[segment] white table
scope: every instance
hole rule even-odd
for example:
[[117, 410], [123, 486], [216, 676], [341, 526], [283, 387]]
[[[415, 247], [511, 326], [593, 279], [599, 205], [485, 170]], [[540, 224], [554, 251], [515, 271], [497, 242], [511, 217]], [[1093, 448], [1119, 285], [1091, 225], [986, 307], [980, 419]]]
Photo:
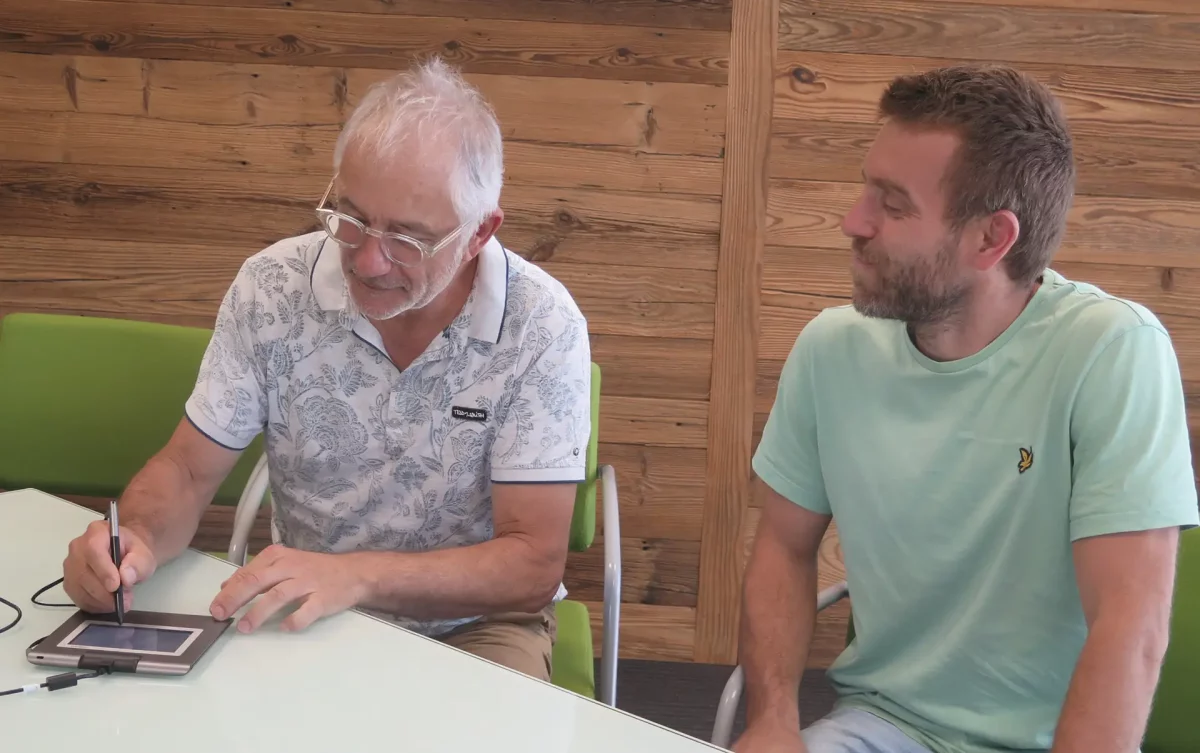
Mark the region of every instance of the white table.
[[[284, 633], [271, 624], [247, 636], [231, 627], [188, 675], [172, 678], [122, 674], [84, 680], [70, 689], [0, 697], [0, 748], [9, 751], [199, 751], [210, 752], [321, 751], [528, 751], [696, 753], [715, 750], [711, 745], [480, 659], [357, 611], [323, 619], [299, 633]], [[0, 690], [29, 684], [66, 669], [34, 666], [25, 659], [25, 647], [61, 624], [73, 610], [32, 605], [30, 598], [37, 589], [59, 578], [68, 542], [99, 516], [95, 512], [36, 490], [0, 493], [0, 594], [25, 610], [20, 624], [0, 636]], [[203, 614], [233, 564], [191, 549], [135, 589], [135, 609]], [[39, 600], [66, 603], [61, 585], [48, 590]], [[12, 611], [0, 603], [0, 626], [12, 620]]]

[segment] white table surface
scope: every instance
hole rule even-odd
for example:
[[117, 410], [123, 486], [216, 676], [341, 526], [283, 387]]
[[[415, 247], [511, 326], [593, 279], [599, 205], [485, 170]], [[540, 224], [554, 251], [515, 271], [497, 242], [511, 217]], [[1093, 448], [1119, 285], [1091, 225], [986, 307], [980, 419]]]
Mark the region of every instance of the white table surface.
[[[303, 632], [284, 633], [272, 622], [254, 633], [242, 636], [232, 625], [189, 674], [175, 678], [120, 674], [84, 680], [71, 689], [0, 697], [0, 749], [7, 751], [198, 751], [211, 752], [397, 751], [526, 751], [699, 753], [716, 747], [483, 660], [362, 613], [348, 612], [319, 620]], [[35, 490], [0, 493], [0, 595], [22, 607], [25, 616], [16, 627], [0, 635], [0, 691], [39, 681], [64, 669], [32, 665], [25, 657], [26, 646], [57, 628], [74, 611], [31, 604], [34, 591], [60, 577], [68, 542], [99, 516], [93, 511]], [[191, 549], [135, 589], [135, 609], [202, 614], [234, 565]], [[42, 595], [40, 601], [68, 602], [60, 584]], [[0, 626], [12, 620], [12, 610], [0, 603]]]

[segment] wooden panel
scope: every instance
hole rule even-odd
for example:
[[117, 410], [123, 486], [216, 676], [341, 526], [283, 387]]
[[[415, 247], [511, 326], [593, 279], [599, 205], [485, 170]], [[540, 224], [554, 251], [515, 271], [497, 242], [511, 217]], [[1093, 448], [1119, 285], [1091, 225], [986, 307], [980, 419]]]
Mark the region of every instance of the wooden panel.
[[[1060, 99], [1073, 128], [1082, 123], [1137, 125], [1144, 135], [1183, 137], [1189, 132], [1183, 127], [1200, 125], [1200, 81], [1194, 73], [1173, 70], [1149, 71], [1067, 64], [1053, 65], [1030, 62], [1018, 66], [1044, 84]], [[928, 57], [902, 57], [805, 51], [779, 53], [775, 69], [776, 118], [875, 123], [878, 98], [894, 76], [937, 67], [952, 61]]]
[[[0, 111], [0, 158], [46, 162], [183, 169], [234, 170], [315, 174], [328, 178], [332, 171], [332, 156], [339, 126], [239, 125], [195, 124], [141, 117], [71, 112]], [[624, 149], [510, 141], [505, 151], [512, 167], [505, 172], [506, 183], [627, 191], [719, 195], [720, 163], [716, 158], [638, 153]]]
[[[1077, 193], [1128, 197], [1200, 200], [1200, 159], [1194, 139], [1183, 129], [1177, 136], [1141, 134], [1139, 127], [1131, 124], [1104, 124], [1084, 122], [1072, 124], [1075, 158], [1078, 171]], [[800, 179], [859, 182], [863, 160], [878, 127], [873, 124], [849, 122], [796, 120], [776, 120], [772, 135], [771, 178]]]
[[590, 25], [509, 20], [376, 15], [367, 24], [359, 14], [267, 9], [224, 8], [218, 12], [206, 7], [68, 0], [9, 0], [0, 6], [0, 51], [91, 55], [96, 54], [153, 59], [200, 58], [213, 61], [303, 65], [324, 65], [399, 69], [415, 55], [437, 53], [468, 71], [499, 74], [565, 76], [635, 80], [724, 83], [726, 76], [729, 35], [720, 31], [657, 29], [635, 26]]
[[619, 437], [623, 443], [656, 445], [666, 447], [684, 447], [703, 448], [707, 446], [707, 425], [708, 403], [703, 401], [619, 396], [605, 397], [605, 408], [601, 411], [600, 430], [602, 436]]
[[591, 337], [592, 360], [604, 366], [602, 381], [604, 395], [617, 395], [707, 400], [712, 360], [711, 342], [705, 340], [610, 336], [593, 333]]
[[[390, 75], [391, 71], [185, 61], [0, 53], [0, 106], [13, 111], [22, 110], [139, 115], [186, 125], [338, 127], [370, 85]], [[665, 153], [717, 157], [723, 147], [724, 88], [716, 85], [469, 74], [465, 77], [490, 101], [506, 141], [627, 147], [638, 160]]]
[[[619, 658], [652, 659], [663, 661], [691, 661], [694, 649], [696, 609], [689, 607], [670, 606], [623, 603], [621, 607], [620, 625]], [[603, 603], [590, 601], [584, 603], [590, 613], [594, 651], [598, 657], [602, 644]]]
[[932, 4], [914, 0], [781, 0], [779, 41], [781, 49], [899, 55], [921, 55], [957, 59], [980, 59], [985, 50], [990, 59], [1017, 62], [1079, 63], [1112, 66], [1200, 70], [1200, 40], [1195, 31], [1200, 21], [1200, 13], [1173, 15], [1111, 11], [1100, 14], [1086, 9], [1010, 6], [997, 4], [942, 1]]
[[[1087, 258], [1140, 252], [1147, 261], [1169, 266], [1196, 266], [1194, 250], [1200, 246], [1200, 201], [1138, 199], [1134, 198], [1078, 196], [1069, 215], [1067, 233], [1061, 248], [1064, 254], [1088, 254]], [[840, 230], [840, 222], [861, 189], [856, 184], [815, 181], [771, 180], [768, 204], [768, 243], [776, 245], [847, 249], [850, 243]]]
[[[25, 218], [13, 234], [120, 240], [169, 241], [184, 237], [190, 242], [215, 245], [236, 244], [249, 254], [284, 237], [314, 228], [312, 210], [327, 180], [317, 175], [183, 171], [160, 169], [0, 162], [0, 215]], [[509, 186], [501, 202], [509, 211], [501, 237], [510, 248], [539, 261], [554, 259], [651, 266], [702, 266], [706, 256], [715, 256], [719, 202], [701, 197], [619, 194], [581, 189]], [[675, 240], [679, 254], [672, 258], [670, 240]]]
[[[992, 2], [1009, 6], [1020, 6], [1062, 8], [1075, 10], [1112, 11], [1126, 11], [1131, 12], [1188, 14], [1194, 13], [1194, 6], [1179, 0], [973, 0], [977, 2]], [[948, 2], [955, 5], [961, 4], [961, 0], [925, 0], [934, 3]]]
[[[634, 532], [647, 538], [666, 538], [691, 541], [700, 541], [705, 480], [699, 470], [705, 464], [705, 451], [701, 448], [679, 448], [616, 444], [606, 441], [609, 435], [600, 433], [599, 463], [613, 465], [617, 481], [622, 533]], [[601, 414], [607, 410], [608, 398], [602, 397]], [[602, 513], [598, 505], [598, 516]]]
[[[687, 541], [622, 537], [621, 545], [622, 601], [647, 604], [694, 607], [696, 602], [699, 551], [700, 544], [696, 541]], [[602, 602], [604, 593], [604, 538], [598, 535], [592, 546], [585, 552], [569, 554], [567, 573], [564, 582], [569, 598], [576, 600]]]
[[[696, 29], [729, 30], [732, 0], [689, 0], [685, 2], [657, 0], [605, 0], [601, 2], [565, 2], [561, 0], [506, 0], [502, 3], [491, 0], [406, 0], [398, 5], [392, 0], [157, 0], [161, 4], [167, 4], [330, 11], [354, 13], [419, 15], [485, 19], [527, 20]], [[146, 0], [118, 0], [126, 2], [142, 2]]]
[[[0, 249], [11, 249], [11, 253], [0, 253], [0, 280], [5, 284], [0, 310], [66, 311], [79, 314], [106, 315], [210, 327], [220, 301], [244, 259], [260, 249], [239, 244], [207, 245], [172, 241], [166, 254], [163, 243], [91, 239], [82, 234], [75, 238], [37, 237], [6, 237], [0, 244]], [[670, 297], [687, 298], [689, 293], [667, 294], [670, 289], [688, 291], [687, 286], [655, 283], [663, 276], [642, 268], [615, 268], [630, 285], [602, 287], [578, 280], [569, 273], [562, 275], [588, 320], [590, 333], [599, 336], [615, 335], [617, 341], [641, 353], [654, 352], [654, 339], [642, 346], [625, 338], [681, 338], [666, 340], [660, 352], [671, 352], [684, 358], [686, 368], [674, 374], [694, 396], [706, 396], [713, 304], [669, 301]], [[643, 379], [662, 367], [658, 362], [632, 363], [626, 359], [624, 369]], [[680, 274], [681, 281], [692, 275], [701, 291], [690, 295], [704, 296], [703, 272], [687, 271]], [[664, 375], [656, 382], [667, 396], [672, 396]], [[556, 277], [566, 265], [550, 264]]]
[[778, 22], [778, 0], [742, 0], [734, 6], [731, 40], [727, 138], [713, 353], [713, 373], [708, 430], [707, 492], [705, 501], [700, 566], [700, 592], [697, 606], [696, 661], [736, 663], [740, 611], [741, 571], [732, 567], [738, 560], [740, 521], [750, 495], [754, 370], [758, 343], [760, 266], [766, 232], [766, 176], [769, 152], [772, 99], [771, 77]]

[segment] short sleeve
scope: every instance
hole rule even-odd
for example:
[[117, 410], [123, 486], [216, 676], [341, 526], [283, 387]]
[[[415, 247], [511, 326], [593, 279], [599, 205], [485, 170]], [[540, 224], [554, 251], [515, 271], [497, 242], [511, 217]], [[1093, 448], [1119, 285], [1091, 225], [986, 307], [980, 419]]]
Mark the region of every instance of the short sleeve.
[[496, 483], [582, 483], [586, 474], [587, 449], [591, 428], [591, 356], [585, 318], [572, 306], [557, 304], [555, 317], [534, 323], [539, 330], [537, 336], [525, 339], [538, 343], [538, 351], [520, 375], [499, 420], [491, 458], [492, 481]]
[[775, 398], [752, 462], [753, 471], [774, 491], [794, 503], [819, 514], [832, 514], [825, 488], [818, 451], [812, 355], [813, 332], [811, 322], [799, 335], [783, 366]]
[[1071, 413], [1072, 485], [1070, 508], [1070, 540], [1094, 536], [1172, 526], [1193, 527], [1200, 523], [1181, 376], [1177, 358], [1167, 332], [1153, 324], [1144, 324], [1123, 333], [1105, 347], [1086, 374], [1077, 393]]
[[266, 401], [260, 370], [256, 362], [251, 329], [252, 317], [263, 316], [262, 304], [256, 301], [253, 280], [243, 273], [238, 276], [228, 290], [218, 311], [213, 333], [201, 363], [194, 389], [185, 406], [187, 417], [196, 428], [218, 444], [233, 450], [244, 450], [264, 428], [267, 414]]

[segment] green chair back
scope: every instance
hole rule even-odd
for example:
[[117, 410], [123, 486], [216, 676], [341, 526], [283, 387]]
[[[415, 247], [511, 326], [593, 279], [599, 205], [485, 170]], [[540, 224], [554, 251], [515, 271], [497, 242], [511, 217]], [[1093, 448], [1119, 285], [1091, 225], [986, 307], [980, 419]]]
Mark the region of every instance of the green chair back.
[[569, 550], [576, 552], [586, 551], [594, 542], [596, 522], [596, 502], [598, 481], [598, 446], [601, 376], [601, 369], [594, 361], [591, 365], [591, 402], [590, 413], [591, 427], [586, 454], [586, 467], [585, 482], [578, 485], [570, 532]]
[[1192, 529], [1181, 534], [1175, 595], [1170, 626], [1170, 638], [1141, 753], [1193, 753], [1200, 750], [1200, 722], [1196, 719], [1200, 708], [1200, 529]]
[[[58, 314], [12, 313], [0, 320], [0, 457], [0, 489], [32, 487], [49, 493], [116, 498], [149, 458], [165, 445], [183, 415], [185, 402], [193, 388], [212, 330], [127, 320]], [[235, 506], [261, 449], [261, 436], [245, 453], [216, 495], [216, 503]]]

